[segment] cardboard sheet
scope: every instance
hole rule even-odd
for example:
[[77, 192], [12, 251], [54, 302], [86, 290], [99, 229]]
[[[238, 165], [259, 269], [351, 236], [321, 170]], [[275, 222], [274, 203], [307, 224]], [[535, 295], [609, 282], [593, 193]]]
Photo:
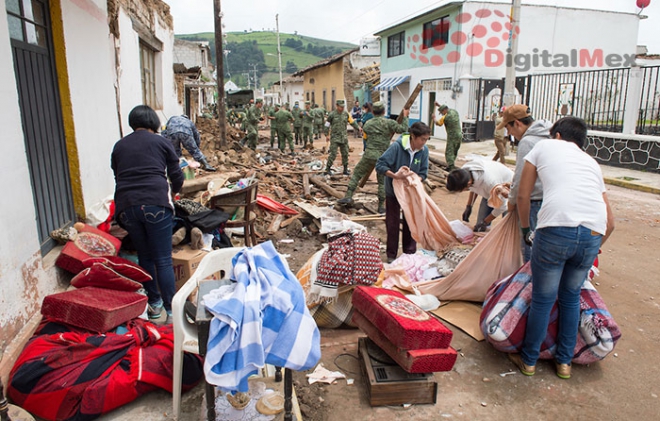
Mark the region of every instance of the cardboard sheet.
[[482, 341], [485, 339], [479, 325], [479, 320], [482, 309], [481, 306], [471, 302], [459, 301], [452, 301], [430, 312], [433, 314], [463, 331], [477, 341]]

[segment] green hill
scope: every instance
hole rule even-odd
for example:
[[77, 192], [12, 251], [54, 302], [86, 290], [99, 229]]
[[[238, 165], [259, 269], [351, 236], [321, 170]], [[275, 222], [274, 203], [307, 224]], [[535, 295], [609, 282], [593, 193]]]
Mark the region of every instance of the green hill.
[[[266, 87], [278, 79], [279, 75], [275, 79], [271, 73], [278, 73], [279, 69], [277, 53], [277, 34], [269, 31], [262, 31], [246, 32], [226, 32], [226, 49], [232, 52], [232, 46], [237, 54], [228, 53], [225, 63], [225, 77], [229, 77], [239, 86], [247, 86], [247, 79], [243, 74], [257, 67], [261, 85]], [[297, 69], [301, 69], [340, 52], [355, 48], [357, 46], [349, 43], [330, 41], [294, 34], [280, 33], [280, 39], [282, 55], [282, 65], [284, 78]], [[212, 58], [215, 63], [215, 45], [214, 32], [193, 34], [183, 34], [175, 35], [178, 39], [208, 41], [211, 46]], [[247, 55], [244, 50], [245, 43], [256, 43], [255, 47], [262, 52], [262, 57], [254, 51]]]

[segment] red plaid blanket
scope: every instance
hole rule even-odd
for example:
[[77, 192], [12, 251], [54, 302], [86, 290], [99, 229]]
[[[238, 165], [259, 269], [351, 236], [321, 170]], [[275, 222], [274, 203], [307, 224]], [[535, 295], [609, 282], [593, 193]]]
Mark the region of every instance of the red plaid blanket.
[[[497, 350], [509, 353], [520, 352], [524, 338], [532, 291], [532, 281], [531, 267], [528, 262], [514, 274], [492, 285], [487, 293], [480, 319], [480, 324], [485, 337]], [[609, 312], [601, 297], [589, 280], [586, 280], [582, 288], [580, 299], [581, 311], [577, 342], [575, 348], [573, 363], [586, 364], [601, 360], [613, 350], [621, 334], [618, 326]], [[551, 313], [547, 335], [541, 347], [540, 359], [553, 359], [556, 344], [558, 309], [556, 302]]]
[[[46, 322], [29, 342], [10, 373], [10, 381], [7, 393], [12, 401], [42, 419], [79, 421], [96, 419], [101, 415], [130, 402], [142, 395], [158, 388], [172, 392], [173, 362], [173, 326], [157, 326], [151, 323], [137, 319], [132, 321], [128, 333], [122, 335], [110, 333], [100, 335], [77, 331], [69, 331], [61, 325]], [[191, 389], [202, 377], [201, 360], [197, 355], [186, 354], [184, 361], [184, 390]]]

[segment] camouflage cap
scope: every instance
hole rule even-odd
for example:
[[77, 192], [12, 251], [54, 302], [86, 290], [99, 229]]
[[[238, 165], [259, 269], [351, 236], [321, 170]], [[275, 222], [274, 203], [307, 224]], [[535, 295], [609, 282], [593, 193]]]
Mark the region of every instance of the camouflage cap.
[[254, 101], [257, 103], [263, 103], [263, 99], [262, 98], [258, 98]]
[[443, 110], [450, 108], [445, 104], [441, 104], [443, 105], [440, 105], [438, 109], [440, 112], [445, 111]]
[[311, 105], [310, 101], [305, 101], [304, 104], [307, 105]]
[[341, 99], [340, 99], [336, 101], [336, 105], [339, 106], [343, 106], [341, 107], [345, 106], [345, 101]]
[[278, 108], [282, 105], [279, 104], [278, 103], [274, 104], [275, 107]]
[[295, 101], [294, 103], [295, 105], [299, 104], [299, 101]]
[[376, 112], [384, 111], [385, 109], [385, 104], [381, 101], [376, 101], [378, 102], [373, 103], [373, 111]]

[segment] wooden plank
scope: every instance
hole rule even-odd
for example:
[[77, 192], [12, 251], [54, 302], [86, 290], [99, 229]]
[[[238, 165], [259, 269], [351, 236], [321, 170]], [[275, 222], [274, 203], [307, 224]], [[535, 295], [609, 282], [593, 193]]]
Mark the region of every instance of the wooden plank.
[[304, 175], [303, 173], [303, 193], [305, 198], [307, 199], [311, 198], [311, 190], [309, 178], [309, 174], [305, 173]]
[[285, 228], [296, 220], [300, 218], [300, 215], [296, 215], [292, 217], [287, 219], [281, 223], [280, 228]]
[[385, 220], [385, 216], [383, 215], [363, 215], [359, 216], [351, 217], [350, 220], [355, 222], [366, 221], [370, 221]]
[[302, 209], [306, 212], [313, 217], [317, 219], [321, 218], [322, 214], [322, 208], [319, 207], [306, 202], [298, 201], [294, 201], [293, 203], [297, 206]]
[[321, 177], [310, 177], [310, 182], [323, 190], [328, 194], [336, 198], [340, 199], [344, 197], [344, 196], [345, 195], [333, 188], [324, 181], [319, 178]]
[[284, 220], [285, 216], [281, 214], [278, 214], [273, 220], [269, 226], [267, 230], [268, 234], [272, 235], [276, 233], [280, 228], [281, 225]]

